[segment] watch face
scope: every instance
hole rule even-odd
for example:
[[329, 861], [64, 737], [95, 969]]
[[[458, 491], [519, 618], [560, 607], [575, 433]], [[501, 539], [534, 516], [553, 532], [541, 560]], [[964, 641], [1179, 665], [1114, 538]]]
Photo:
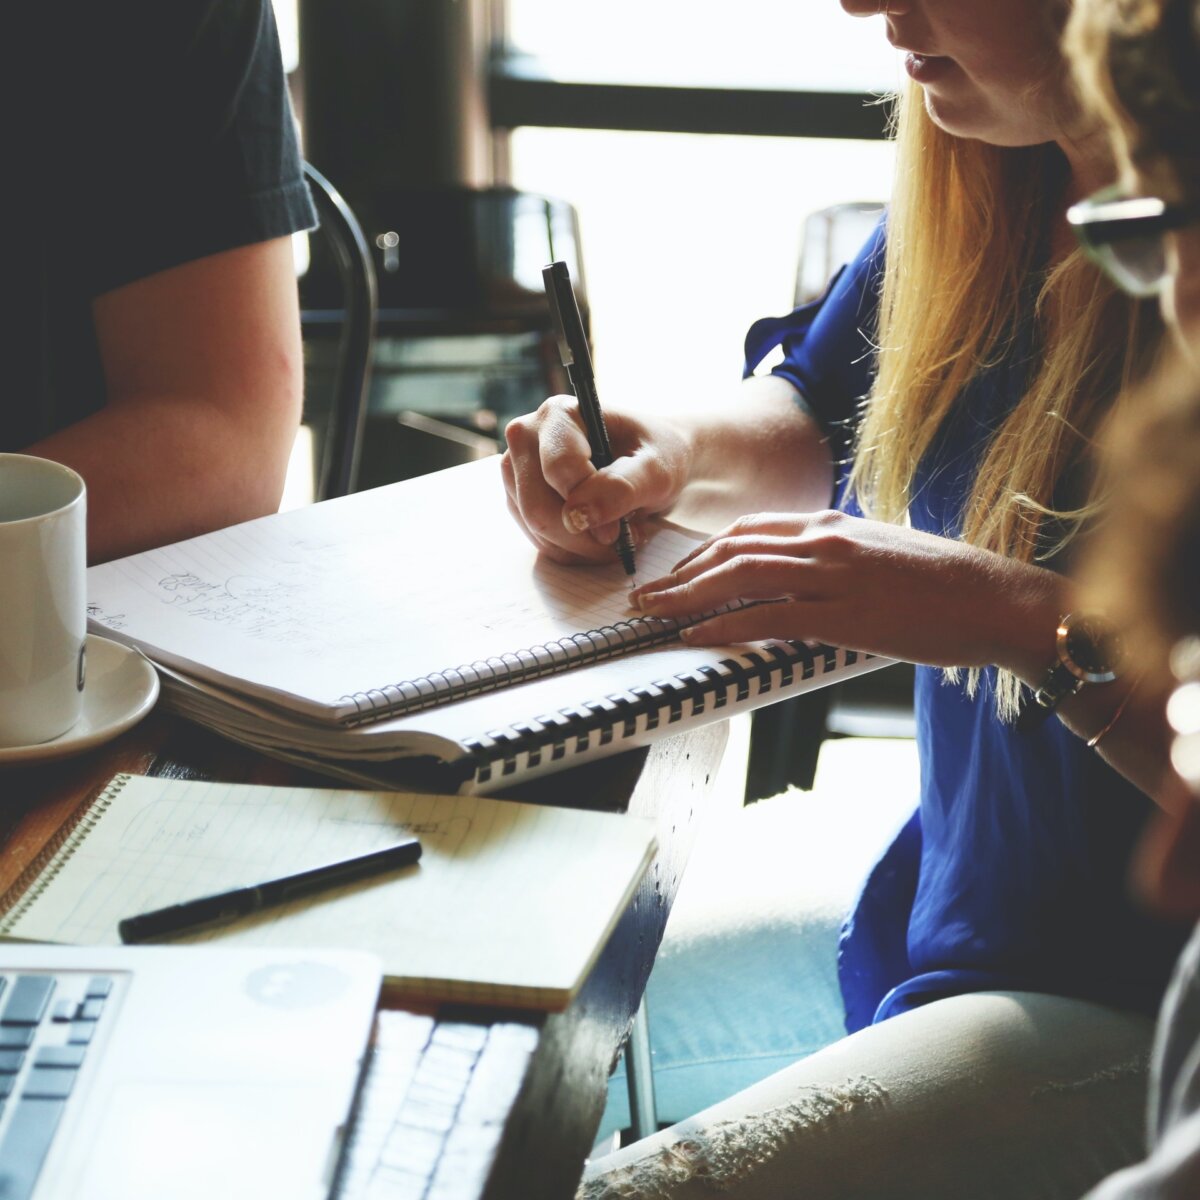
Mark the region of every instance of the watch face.
[[1081, 615], [1065, 617], [1059, 631], [1059, 649], [1064, 665], [1077, 677], [1089, 683], [1107, 682], [1115, 678], [1119, 659], [1119, 645], [1109, 626], [1102, 619]]

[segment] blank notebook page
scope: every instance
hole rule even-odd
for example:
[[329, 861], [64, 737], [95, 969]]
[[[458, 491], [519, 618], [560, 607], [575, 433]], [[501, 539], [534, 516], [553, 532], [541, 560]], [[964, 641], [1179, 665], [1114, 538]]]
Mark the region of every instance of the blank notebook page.
[[655, 847], [650, 822], [625, 816], [477, 798], [273, 787], [118, 776], [0, 926], [0, 934], [24, 939], [86, 944], [116, 944], [119, 919], [196, 897], [280, 876], [389, 845], [403, 835], [416, 834], [424, 847], [420, 864], [262, 912], [235, 924], [177, 939], [268, 946], [348, 947], [379, 953], [390, 983], [408, 995], [562, 1008], [582, 980], [645, 871]]

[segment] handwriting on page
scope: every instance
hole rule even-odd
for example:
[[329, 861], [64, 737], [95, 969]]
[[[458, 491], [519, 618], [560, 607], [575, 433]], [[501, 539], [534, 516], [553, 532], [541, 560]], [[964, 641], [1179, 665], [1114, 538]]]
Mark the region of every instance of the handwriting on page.
[[[595, 567], [568, 567], [540, 558], [497, 498], [498, 473], [460, 469], [357, 495], [233, 527], [91, 569], [88, 583], [93, 619], [192, 670], [192, 666], [337, 709], [345, 698], [553, 643], [628, 619], [628, 583], [617, 560]], [[696, 545], [695, 537], [664, 527], [639, 549], [639, 571], [645, 580], [662, 574]], [[459, 493], [446, 494], [449, 477], [465, 481]]]
[[309, 593], [300, 583], [252, 575], [237, 575], [220, 582], [212, 582], [186, 570], [165, 576], [157, 582], [164, 601], [195, 619], [236, 627], [249, 637], [265, 639], [281, 644], [302, 645], [313, 616], [318, 616]]
[[[295, 647], [313, 640], [319, 631], [318, 645], [325, 645], [331, 623], [345, 621], [347, 614], [337, 556], [328, 556], [305, 564], [287, 558], [259, 565], [259, 573], [234, 575], [224, 579], [203, 577], [191, 569], [171, 572], [157, 579], [159, 600], [191, 618], [235, 628], [249, 637]], [[616, 569], [564, 568], [545, 559], [533, 564], [532, 575], [542, 605], [565, 621], [570, 631], [592, 629], [629, 615], [622, 596], [613, 597], [610, 587], [597, 592], [597, 577], [615, 575]], [[482, 628], [497, 632], [538, 633], [530, 627], [531, 606], [527, 593], [497, 600], [481, 615], [475, 586], [446, 593], [443, 576], [422, 589], [419, 582], [403, 602], [405, 614], [424, 601], [443, 620], [464, 621], [473, 616]], [[663, 544], [642, 555], [644, 565], [665, 574], [677, 556], [677, 547]]]
[[[565, 567], [527, 553], [483, 560], [473, 552], [455, 579], [442, 558], [437, 571], [412, 570], [401, 584], [393, 567], [368, 570], [368, 562], [385, 563], [397, 553], [394, 539], [361, 535], [351, 544], [320, 546], [282, 540], [239, 546], [246, 534], [235, 528], [223, 532], [220, 555], [209, 552], [207, 565], [171, 546], [118, 564], [123, 572], [137, 570], [139, 586], [172, 613], [207, 626], [234, 631], [246, 638], [323, 657], [344, 656], [348, 648], [379, 646], [381, 632], [428, 627], [452, 632], [454, 662], [468, 661], [475, 655], [517, 650], [542, 641], [608, 625], [630, 616], [619, 564], [598, 568]], [[646, 579], [666, 572], [693, 543], [668, 530], [645, 546], [640, 558]], [[92, 605], [91, 616], [116, 631], [122, 628], [126, 618]], [[455, 665], [439, 658], [429, 669]], [[220, 559], [229, 572], [215, 570]], [[481, 588], [489, 601], [481, 604]]]

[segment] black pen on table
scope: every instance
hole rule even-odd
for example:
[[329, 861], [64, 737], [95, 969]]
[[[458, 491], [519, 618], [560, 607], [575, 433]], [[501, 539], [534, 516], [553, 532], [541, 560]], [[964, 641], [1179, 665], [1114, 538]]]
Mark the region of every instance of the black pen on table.
[[194, 899], [121, 920], [118, 924], [118, 935], [125, 944], [153, 941], [205, 926], [223, 923], [308, 895], [415, 863], [421, 857], [421, 845], [415, 837], [362, 855], [320, 865], [291, 875]]
[[[567, 369], [571, 384], [579, 403], [589, 443], [593, 465], [600, 469], [611, 464], [613, 457], [607, 431], [598, 398], [591, 358], [567, 264], [562, 261], [556, 261], [543, 268], [542, 272], [563, 366]], [[619, 535], [615, 547], [627, 576], [635, 574], [635, 549], [628, 520], [623, 516], [619, 522]]]

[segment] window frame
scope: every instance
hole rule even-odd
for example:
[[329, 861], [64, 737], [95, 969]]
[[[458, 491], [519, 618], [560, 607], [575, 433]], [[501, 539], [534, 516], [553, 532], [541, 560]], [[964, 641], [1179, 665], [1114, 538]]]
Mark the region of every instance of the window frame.
[[894, 97], [888, 92], [674, 85], [552, 77], [535, 56], [523, 52], [510, 41], [509, 0], [483, 0], [490, 52], [486, 66], [489, 122], [497, 138], [520, 126], [599, 129], [649, 132], [878, 140], [889, 137]]
[[490, 58], [488, 74], [488, 102], [492, 128], [501, 131], [527, 126], [680, 133], [876, 140], [888, 137], [892, 107], [891, 97], [884, 93], [798, 89], [770, 89], [661, 85], [551, 78], [533, 57], [502, 48]]

